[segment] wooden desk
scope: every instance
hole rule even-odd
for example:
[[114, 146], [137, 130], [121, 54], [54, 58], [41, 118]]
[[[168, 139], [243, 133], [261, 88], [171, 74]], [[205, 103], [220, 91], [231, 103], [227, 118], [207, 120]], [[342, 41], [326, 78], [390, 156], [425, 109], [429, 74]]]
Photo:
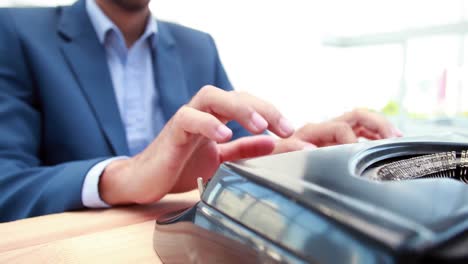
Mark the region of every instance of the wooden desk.
[[158, 257], [153, 250], [152, 240], [155, 223], [154, 219], [166, 212], [192, 205], [200, 198], [197, 190], [187, 193], [168, 196], [156, 204], [148, 206], [136, 206], [124, 207], [101, 210], [90, 210], [78, 212], [70, 212], [33, 218], [0, 224], [0, 263], [161, 263]]

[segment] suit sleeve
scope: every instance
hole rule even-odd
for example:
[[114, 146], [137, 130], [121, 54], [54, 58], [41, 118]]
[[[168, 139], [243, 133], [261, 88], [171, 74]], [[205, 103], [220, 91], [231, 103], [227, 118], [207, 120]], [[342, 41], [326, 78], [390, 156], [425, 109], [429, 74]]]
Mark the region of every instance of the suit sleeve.
[[[230, 82], [222, 64], [214, 41], [211, 36], [209, 38], [215, 52], [215, 86], [223, 89], [228, 91], [235, 90]], [[238, 138], [247, 136], [251, 136], [252, 134], [244, 128], [237, 122], [232, 121], [227, 124], [229, 128], [233, 131], [233, 140]]]
[[9, 221], [34, 216], [60, 212], [82, 208], [81, 192], [84, 178], [90, 168], [105, 158], [69, 162], [52, 166], [45, 166], [41, 160], [41, 139], [42, 133], [41, 120], [42, 120], [40, 103], [37, 97], [38, 92], [35, 88], [33, 76], [28, 69], [28, 60], [11, 19], [7, 10], [0, 10], [0, 222]]

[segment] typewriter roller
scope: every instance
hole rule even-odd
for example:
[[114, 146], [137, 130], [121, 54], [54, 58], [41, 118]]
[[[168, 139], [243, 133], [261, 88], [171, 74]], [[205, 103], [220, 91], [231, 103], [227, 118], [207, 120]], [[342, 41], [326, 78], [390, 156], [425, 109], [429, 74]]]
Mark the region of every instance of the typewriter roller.
[[366, 171], [365, 176], [371, 179], [386, 181], [391, 181], [408, 180], [422, 178], [450, 178], [458, 180], [468, 184], [468, 177], [467, 173], [468, 169], [468, 158], [466, 149], [457, 153], [456, 151], [435, 153], [426, 155], [400, 159], [395, 161], [384, 161], [382, 165], [370, 169]]

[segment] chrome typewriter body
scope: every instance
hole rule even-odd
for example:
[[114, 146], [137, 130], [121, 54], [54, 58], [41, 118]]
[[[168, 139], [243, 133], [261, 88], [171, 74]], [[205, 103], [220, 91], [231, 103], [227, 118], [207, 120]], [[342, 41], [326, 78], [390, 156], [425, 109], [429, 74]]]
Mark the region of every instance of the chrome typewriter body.
[[223, 164], [213, 178], [206, 184], [199, 203], [184, 211], [171, 213], [157, 221], [154, 239], [155, 250], [164, 262], [235, 263], [468, 263], [468, 153], [468, 135], [450, 134], [445, 136], [392, 139], [337, 146], [270, 156]]

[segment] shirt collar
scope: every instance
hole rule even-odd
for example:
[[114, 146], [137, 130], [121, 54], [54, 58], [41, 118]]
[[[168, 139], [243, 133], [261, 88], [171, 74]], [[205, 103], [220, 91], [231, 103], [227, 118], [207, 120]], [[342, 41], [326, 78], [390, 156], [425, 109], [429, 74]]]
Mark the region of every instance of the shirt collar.
[[[106, 36], [109, 31], [114, 31], [120, 35], [121, 33], [117, 26], [109, 19], [99, 7], [94, 0], [86, 0], [86, 8], [88, 15], [95, 30], [100, 43], [105, 45]], [[147, 23], [145, 30], [140, 39], [150, 38], [151, 41], [154, 41], [154, 35], [158, 32], [157, 24], [157, 20], [150, 16]]]

